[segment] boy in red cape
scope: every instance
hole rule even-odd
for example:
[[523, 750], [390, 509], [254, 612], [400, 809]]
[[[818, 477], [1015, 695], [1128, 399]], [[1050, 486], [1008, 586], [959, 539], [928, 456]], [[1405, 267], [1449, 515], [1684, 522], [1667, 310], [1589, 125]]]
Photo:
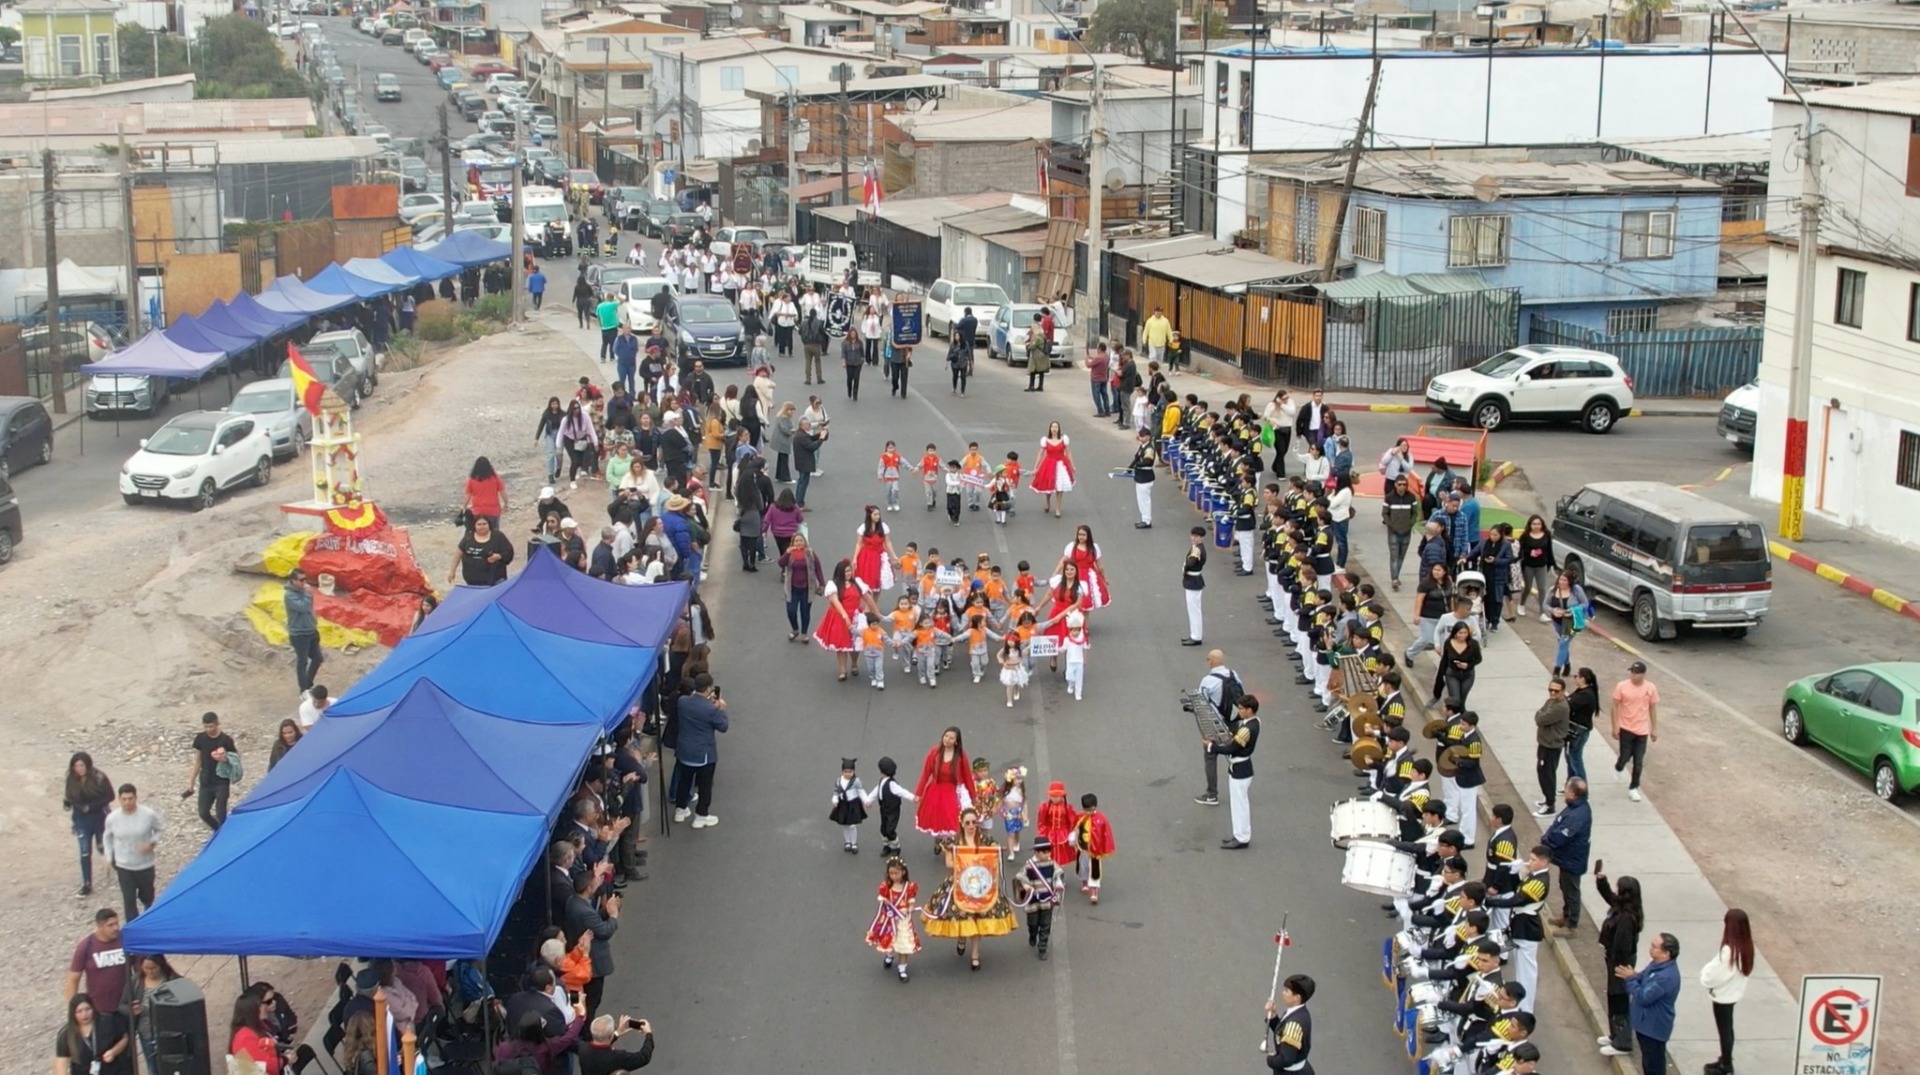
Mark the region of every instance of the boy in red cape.
[[1078, 863], [1082, 892], [1089, 897], [1090, 903], [1098, 905], [1099, 891], [1103, 878], [1103, 860], [1115, 852], [1115, 843], [1108, 818], [1098, 808], [1098, 798], [1092, 792], [1081, 796], [1082, 812], [1073, 828], [1073, 845], [1086, 853], [1086, 858]]
[[1066, 798], [1066, 788], [1062, 781], [1054, 781], [1049, 785], [1047, 797], [1035, 811], [1034, 832], [1050, 841], [1055, 862], [1062, 869], [1073, 868], [1077, 854], [1076, 846], [1071, 840], [1080, 817]]

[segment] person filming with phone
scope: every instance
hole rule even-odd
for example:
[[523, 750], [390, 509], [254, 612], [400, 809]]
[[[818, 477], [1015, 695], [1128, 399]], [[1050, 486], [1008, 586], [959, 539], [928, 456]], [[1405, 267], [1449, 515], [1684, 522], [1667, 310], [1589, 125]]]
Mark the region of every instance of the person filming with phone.
[[[589, 1040], [578, 1043], [575, 1048], [579, 1075], [611, 1075], [615, 1072], [636, 1070], [649, 1064], [654, 1050], [654, 1041], [649, 1020], [625, 1016], [601, 1015], [594, 1019], [589, 1029]], [[620, 1039], [631, 1033], [642, 1035], [638, 1048], [630, 1050], [617, 1047]]]

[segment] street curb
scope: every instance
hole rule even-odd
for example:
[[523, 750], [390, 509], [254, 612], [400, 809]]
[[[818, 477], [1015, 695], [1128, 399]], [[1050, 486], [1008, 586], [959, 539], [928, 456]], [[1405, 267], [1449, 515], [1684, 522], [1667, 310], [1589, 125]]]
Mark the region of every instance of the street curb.
[[1773, 556], [1811, 573], [1846, 590], [1864, 596], [1890, 611], [1920, 621], [1920, 605], [1890, 592], [1844, 570], [1809, 556], [1779, 540], [1769, 539], [1769, 548]]
[[1492, 492], [1500, 483], [1519, 471], [1518, 464], [1512, 461], [1507, 461], [1497, 465], [1482, 484], [1480, 489], [1484, 492]]
[[[1428, 414], [1436, 413], [1433, 408], [1421, 405], [1377, 404], [1335, 406], [1335, 410], [1350, 410], [1371, 413], [1405, 413]], [[1647, 409], [1636, 408], [1628, 412], [1628, 417], [1678, 417], [1717, 418], [1717, 412], [1710, 413], [1688, 410], [1660, 408]]]

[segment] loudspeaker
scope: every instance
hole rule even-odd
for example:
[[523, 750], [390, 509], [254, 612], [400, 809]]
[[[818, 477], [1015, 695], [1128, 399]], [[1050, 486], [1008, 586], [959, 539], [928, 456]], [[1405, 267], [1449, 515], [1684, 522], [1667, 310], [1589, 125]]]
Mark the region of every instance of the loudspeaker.
[[156, 1075], [212, 1075], [214, 1067], [209, 1041], [205, 998], [193, 981], [178, 977], [154, 990], [149, 999], [156, 1036]]

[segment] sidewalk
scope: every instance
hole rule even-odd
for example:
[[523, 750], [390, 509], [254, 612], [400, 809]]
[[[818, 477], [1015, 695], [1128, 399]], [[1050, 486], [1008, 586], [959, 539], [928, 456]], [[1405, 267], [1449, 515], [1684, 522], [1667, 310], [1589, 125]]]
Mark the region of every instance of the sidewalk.
[[[1608, 862], [1610, 879], [1631, 875], [1640, 881], [1648, 916], [1641, 947], [1657, 932], [1671, 932], [1679, 941], [1682, 984], [1674, 1035], [1669, 1044], [1670, 1061], [1684, 1074], [1698, 1071], [1719, 1056], [1710, 1000], [1698, 984], [1698, 969], [1717, 951], [1726, 907], [1651, 800], [1635, 804], [1627, 798], [1625, 783], [1612, 780], [1613, 746], [1596, 733], [1585, 750], [1593, 812], [1592, 858]], [[1486, 646], [1471, 699], [1492, 758], [1520, 789], [1533, 785], [1534, 712], [1544, 700], [1549, 671], [1515, 635], [1503, 631]], [[1780, 1072], [1792, 1070], [1799, 1011], [1797, 996], [1759, 956], [1744, 999], [1738, 1004], [1736, 1066], [1745, 1071]], [[1593, 962], [1597, 928], [1606, 910], [1589, 881], [1581, 896], [1585, 921], [1575, 938], [1548, 937], [1555, 959], [1564, 972], [1579, 976], [1581, 962]], [[1386, 563], [1384, 530], [1367, 526], [1353, 536], [1354, 559], [1368, 565]], [[1595, 1034], [1605, 1032], [1604, 983], [1587, 980], [1575, 993], [1592, 1008]], [[1422, 698], [1431, 679], [1431, 662], [1423, 659], [1409, 678]], [[1401, 634], [1388, 644], [1404, 650], [1406, 626], [1400, 603], [1387, 601]], [[1515, 801], [1517, 828], [1539, 831], [1542, 824], [1526, 815], [1524, 802]], [[1638, 1058], [1615, 1064], [1622, 1075], [1639, 1072]], [[1605, 680], [1600, 686], [1603, 694], [1613, 685]]]

